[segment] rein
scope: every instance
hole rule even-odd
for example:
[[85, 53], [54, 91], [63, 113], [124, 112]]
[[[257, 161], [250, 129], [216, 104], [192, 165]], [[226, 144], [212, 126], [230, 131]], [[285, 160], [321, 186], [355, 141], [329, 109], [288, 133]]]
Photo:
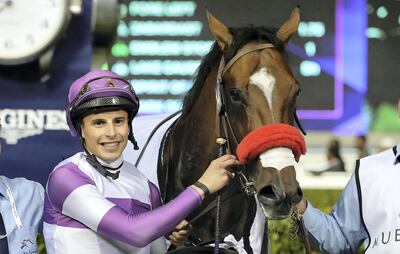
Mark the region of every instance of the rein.
[[138, 157], [135, 163], [135, 167], [139, 167], [138, 166], [152, 138], [159, 128], [168, 121], [183, 111], [180, 110], [176, 112], [170, 115], [169, 115], [165, 118], [159, 123], [155, 126], [147, 139]]

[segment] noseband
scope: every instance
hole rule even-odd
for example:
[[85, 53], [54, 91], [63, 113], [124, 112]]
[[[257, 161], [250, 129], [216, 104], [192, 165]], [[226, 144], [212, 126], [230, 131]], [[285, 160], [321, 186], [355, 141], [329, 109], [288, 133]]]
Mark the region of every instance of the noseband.
[[[215, 88], [217, 109], [217, 118], [219, 118], [216, 125], [218, 129], [219, 137], [226, 139], [226, 146], [227, 153], [232, 154], [232, 145], [229, 139], [231, 136], [234, 147], [237, 147], [239, 143], [236, 135], [234, 131], [229, 117], [226, 110], [226, 99], [224, 95], [223, 88], [224, 83], [223, 78], [227, 71], [232, 67], [234, 63], [242, 57], [252, 52], [263, 50], [269, 48], [275, 48], [274, 44], [268, 43], [265, 43], [253, 46], [245, 50], [240, 51], [232, 58], [225, 65], [225, 60], [222, 54], [218, 70]], [[241, 166], [240, 169], [235, 172], [239, 177], [239, 181], [241, 185], [243, 190], [249, 197], [256, 194], [255, 185], [253, 181], [249, 181], [243, 173], [244, 166]], [[297, 116], [296, 109], [294, 111], [294, 119], [300, 130], [305, 136], [306, 134]]]
[[[236, 135], [234, 131], [229, 117], [226, 110], [225, 97], [223, 91], [223, 87], [224, 83], [223, 78], [227, 71], [232, 67], [234, 63], [242, 57], [252, 52], [263, 50], [269, 48], [275, 48], [273, 44], [269, 43], [265, 43], [263, 44], [259, 44], [245, 50], [240, 51], [231, 59], [225, 65], [225, 60], [223, 56], [221, 58], [217, 74], [216, 84], [215, 88], [217, 109], [217, 127], [218, 128], [217, 133], [219, 133], [219, 137], [226, 139], [226, 147], [227, 153], [232, 154], [232, 146], [229, 138], [231, 137], [234, 147], [237, 147], [239, 143]], [[235, 172], [239, 177], [239, 181], [241, 185], [243, 190], [248, 197], [252, 196], [256, 194], [256, 190], [255, 185], [253, 181], [249, 181], [243, 173], [244, 166], [241, 166], [240, 169]]]

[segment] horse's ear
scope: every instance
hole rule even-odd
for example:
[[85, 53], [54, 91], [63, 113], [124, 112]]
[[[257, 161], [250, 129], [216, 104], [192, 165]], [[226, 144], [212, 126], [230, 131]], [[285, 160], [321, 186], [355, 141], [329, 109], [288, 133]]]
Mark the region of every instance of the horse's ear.
[[230, 46], [232, 42], [233, 38], [228, 28], [221, 22], [217, 19], [207, 10], [206, 9], [209, 27], [211, 31], [216, 39], [219, 46], [222, 50], [225, 50], [230, 47]]
[[298, 5], [292, 12], [289, 18], [279, 29], [276, 33], [277, 37], [286, 45], [293, 34], [297, 32], [298, 27], [300, 20], [300, 8]]

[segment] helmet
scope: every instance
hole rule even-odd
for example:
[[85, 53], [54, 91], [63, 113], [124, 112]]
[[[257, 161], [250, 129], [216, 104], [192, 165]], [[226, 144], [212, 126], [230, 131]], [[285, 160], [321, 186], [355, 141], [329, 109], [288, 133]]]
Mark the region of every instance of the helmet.
[[131, 122], [138, 112], [139, 106], [139, 101], [130, 83], [115, 73], [110, 71], [100, 70], [96, 70], [90, 72], [73, 82], [70, 88], [68, 96], [68, 106], [66, 112], [67, 123], [69, 127], [71, 135], [75, 137], [80, 136], [80, 128], [78, 120], [87, 115], [94, 113], [103, 112], [112, 109], [123, 109], [128, 112], [129, 124], [131, 130], [130, 137], [132, 134], [132, 129]]

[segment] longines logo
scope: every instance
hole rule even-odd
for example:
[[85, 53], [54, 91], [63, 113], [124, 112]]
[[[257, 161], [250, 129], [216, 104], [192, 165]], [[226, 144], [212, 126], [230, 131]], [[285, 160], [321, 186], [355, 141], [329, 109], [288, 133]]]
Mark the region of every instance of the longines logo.
[[42, 134], [46, 130], [68, 130], [65, 118], [65, 111], [61, 110], [47, 110], [25, 109], [0, 109], [0, 116], [2, 127], [0, 134], [0, 138], [3, 138], [7, 144], [17, 144], [18, 140], [32, 136]]

